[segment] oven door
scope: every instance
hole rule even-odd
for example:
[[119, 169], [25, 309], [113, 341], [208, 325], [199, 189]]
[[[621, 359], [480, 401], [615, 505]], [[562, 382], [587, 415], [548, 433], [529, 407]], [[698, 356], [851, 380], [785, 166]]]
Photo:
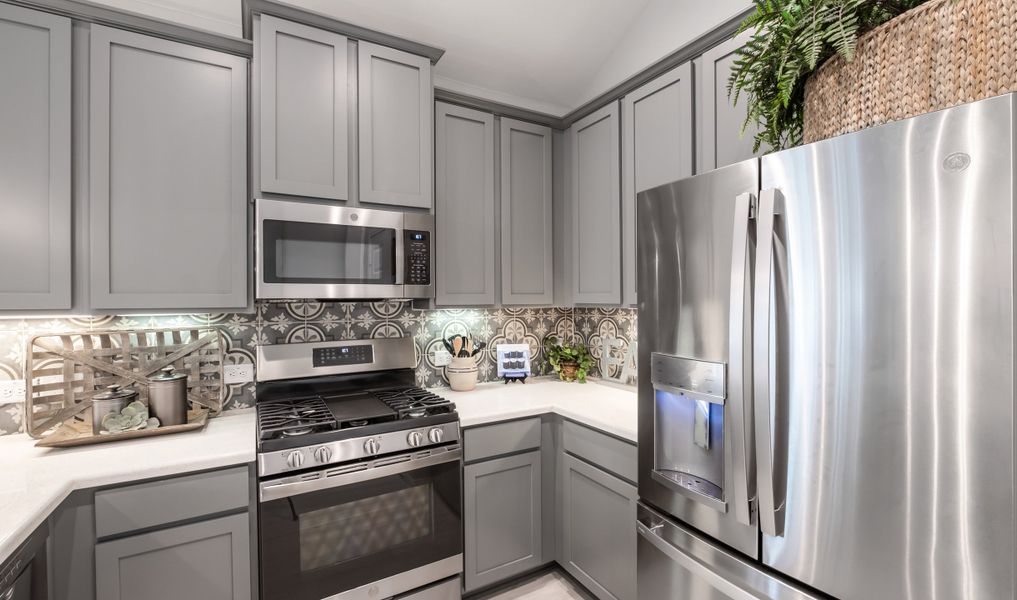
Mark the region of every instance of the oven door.
[[460, 573], [462, 569], [462, 535], [461, 450], [454, 448], [379, 459], [372, 462], [261, 482], [260, 488], [259, 527], [262, 599], [317, 600], [324, 598], [387, 598]]
[[257, 236], [256, 247], [258, 273], [257, 294], [258, 299], [303, 298], [336, 299], [385, 298], [404, 297], [404, 215], [397, 212], [348, 208], [319, 204], [258, 199], [256, 203]]

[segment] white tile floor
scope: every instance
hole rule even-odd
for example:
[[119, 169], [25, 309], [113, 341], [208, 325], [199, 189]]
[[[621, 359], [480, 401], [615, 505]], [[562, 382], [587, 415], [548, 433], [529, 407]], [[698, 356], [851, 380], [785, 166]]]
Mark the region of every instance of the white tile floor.
[[525, 580], [507, 589], [501, 589], [489, 595], [485, 594], [475, 600], [589, 600], [590, 596], [583, 591], [580, 591], [574, 583], [558, 571], [552, 571]]

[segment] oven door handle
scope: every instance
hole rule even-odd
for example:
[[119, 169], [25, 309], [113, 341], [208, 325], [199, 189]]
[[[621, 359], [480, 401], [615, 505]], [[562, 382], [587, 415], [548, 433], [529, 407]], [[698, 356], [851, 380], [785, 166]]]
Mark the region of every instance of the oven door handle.
[[295, 496], [306, 493], [330, 489], [403, 473], [441, 464], [460, 461], [462, 456], [461, 447], [419, 458], [413, 458], [399, 462], [371, 467], [361, 470], [333, 476], [323, 475], [314, 479], [302, 479], [307, 475], [299, 475], [276, 481], [264, 482], [259, 485], [259, 501], [264, 502]]

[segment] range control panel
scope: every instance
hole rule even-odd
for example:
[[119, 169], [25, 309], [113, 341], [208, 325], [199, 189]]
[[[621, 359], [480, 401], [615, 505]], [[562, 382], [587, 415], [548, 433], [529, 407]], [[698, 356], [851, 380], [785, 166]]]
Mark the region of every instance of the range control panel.
[[374, 363], [373, 345], [337, 345], [313, 349], [313, 367], [322, 367]]
[[430, 285], [430, 232], [424, 231], [407, 230], [405, 236], [406, 285]]

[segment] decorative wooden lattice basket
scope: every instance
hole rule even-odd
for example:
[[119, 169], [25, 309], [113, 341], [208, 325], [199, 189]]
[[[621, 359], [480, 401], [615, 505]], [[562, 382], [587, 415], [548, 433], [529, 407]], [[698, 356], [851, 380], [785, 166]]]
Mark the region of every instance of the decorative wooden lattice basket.
[[[223, 376], [223, 355], [226, 342], [218, 328], [204, 328], [53, 333], [36, 336], [29, 340], [26, 357], [26, 428], [30, 436], [39, 439], [50, 433], [55, 437], [69, 438], [77, 431], [84, 437], [90, 437], [90, 422], [79, 419], [91, 407], [92, 398], [111, 385], [135, 388], [139, 393], [139, 401], [148, 404], [147, 377], [170, 365], [188, 374], [188, 398], [192, 406], [191, 421], [203, 425], [206, 418], [221, 412], [225, 391]], [[173, 426], [157, 429], [116, 435], [135, 437], [173, 432]]]
[[854, 60], [850, 64], [838, 55], [830, 59], [811, 76], [805, 87], [804, 141], [808, 143], [1017, 90], [1017, 3], [1013, 0], [933, 0], [901, 15], [859, 38]]

